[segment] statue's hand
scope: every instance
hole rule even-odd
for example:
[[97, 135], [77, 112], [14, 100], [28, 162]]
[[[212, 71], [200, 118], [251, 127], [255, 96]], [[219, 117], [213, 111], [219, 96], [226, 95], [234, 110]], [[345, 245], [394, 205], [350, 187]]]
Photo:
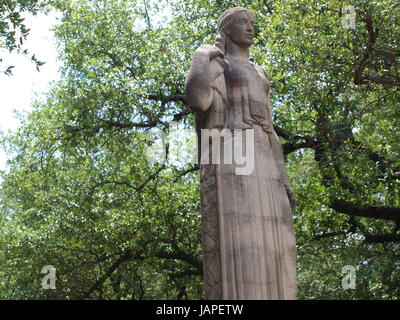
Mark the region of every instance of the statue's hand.
[[284, 186], [289, 200], [290, 206], [293, 212], [296, 206], [296, 200], [295, 195], [289, 183], [285, 183]]
[[196, 50], [196, 54], [200, 54], [206, 56], [208, 56], [209, 60], [210, 61], [216, 57], [222, 57], [223, 59], [224, 55], [223, 53], [220, 49], [213, 45], [211, 45], [205, 44], [207, 45], [203, 45]]

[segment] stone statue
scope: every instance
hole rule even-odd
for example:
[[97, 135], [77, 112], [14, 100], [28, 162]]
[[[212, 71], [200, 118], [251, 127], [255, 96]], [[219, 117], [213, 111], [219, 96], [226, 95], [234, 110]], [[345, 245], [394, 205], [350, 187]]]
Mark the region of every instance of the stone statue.
[[[296, 248], [292, 214], [295, 204], [295, 198], [289, 183], [285, 168], [282, 147], [273, 128], [270, 100], [270, 81], [266, 72], [260, 67], [249, 62], [249, 48], [252, 44], [254, 33], [254, 23], [253, 14], [245, 8], [237, 7], [227, 10], [220, 16], [218, 29], [219, 33], [215, 45], [203, 45], [196, 50], [186, 81], [186, 98], [191, 110], [196, 116], [196, 127], [199, 139], [201, 196], [203, 261], [206, 299], [297, 299], [296, 265]], [[253, 134], [238, 138], [246, 150], [251, 150], [250, 146], [254, 146], [254, 155], [252, 170], [242, 174], [237, 174], [238, 163], [222, 161], [226, 152], [225, 145], [231, 144], [235, 133], [249, 132]], [[208, 137], [204, 144], [203, 133], [208, 131], [225, 132], [219, 149], [207, 148], [207, 152], [219, 152], [221, 164], [210, 161], [209, 155], [204, 156], [204, 147], [215, 142]]]

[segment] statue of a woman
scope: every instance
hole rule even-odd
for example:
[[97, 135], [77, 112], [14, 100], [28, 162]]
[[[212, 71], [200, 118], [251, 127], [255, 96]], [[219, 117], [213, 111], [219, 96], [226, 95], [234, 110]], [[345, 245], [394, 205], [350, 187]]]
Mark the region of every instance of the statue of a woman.
[[296, 247], [292, 216], [295, 200], [285, 169], [282, 147], [273, 128], [271, 109], [269, 98], [270, 82], [266, 72], [260, 67], [249, 62], [249, 48], [252, 44], [254, 33], [254, 23], [253, 14], [245, 8], [235, 7], [224, 12], [219, 19], [219, 33], [215, 45], [204, 45], [196, 49], [186, 82], [186, 98], [191, 110], [196, 114], [196, 122], [199, 138], [204, 129], [227, 130], [233, 134], [238, 131], [254, 130], [254, 163], [253, 170], [247, 174], [237, 175], [235, 162], [216, 164], [200, 163], [203, 261], [206, 299], [297, 299], [296, 266]]

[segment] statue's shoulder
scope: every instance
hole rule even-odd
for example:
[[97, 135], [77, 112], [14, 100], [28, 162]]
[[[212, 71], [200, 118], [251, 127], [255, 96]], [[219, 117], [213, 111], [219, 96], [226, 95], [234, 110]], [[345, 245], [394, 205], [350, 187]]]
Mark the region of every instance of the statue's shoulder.
[[271, 80], [270, 81], [270, 77], [269, 75], [264, 68], [255, 64], [253, 64], [254, 67], [260, 76], [265, 79], [268, 84], [270, 84]]
[[262, 69], [268, 81], [269, 83], [270, 81], [270, 76], [267, 71], [263, 68]]

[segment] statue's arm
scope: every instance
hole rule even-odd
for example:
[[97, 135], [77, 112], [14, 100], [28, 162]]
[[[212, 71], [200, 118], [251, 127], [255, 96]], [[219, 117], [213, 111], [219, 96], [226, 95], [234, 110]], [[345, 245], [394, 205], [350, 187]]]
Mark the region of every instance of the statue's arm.
[[213, 92], [211, 86], [213, 78], [213, 73], [210, 67], [210, 61], [217, 56], [223, 56], [223, 54], [217, 47], [210, 45], [203, 45], [195, 51], [192, 61], [192, 63], [187, 76], [185, 86], [186, 100], [190, 109], [194, 112], [204, 112], [211, 106], [213, 99]]

